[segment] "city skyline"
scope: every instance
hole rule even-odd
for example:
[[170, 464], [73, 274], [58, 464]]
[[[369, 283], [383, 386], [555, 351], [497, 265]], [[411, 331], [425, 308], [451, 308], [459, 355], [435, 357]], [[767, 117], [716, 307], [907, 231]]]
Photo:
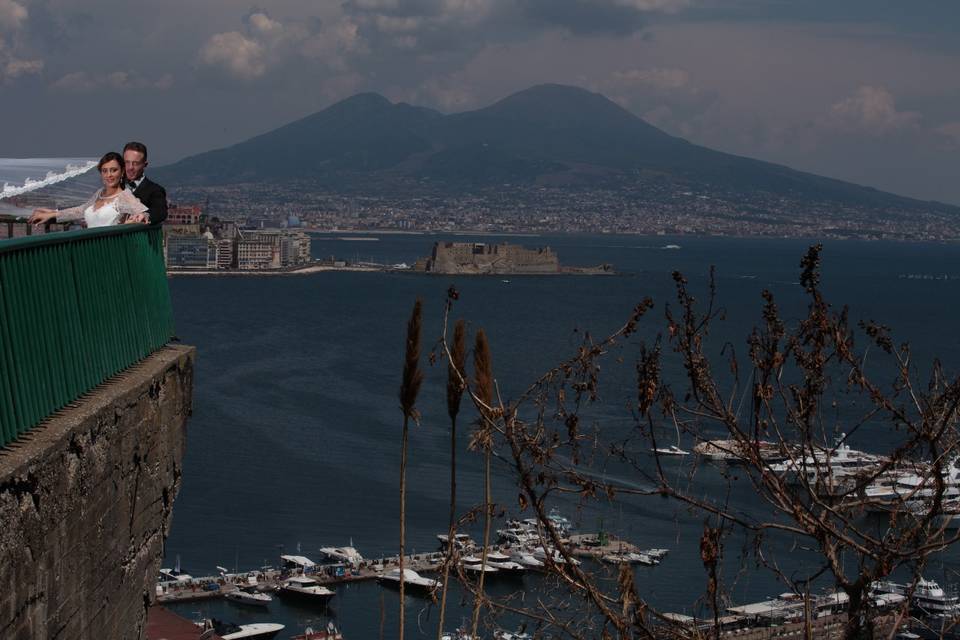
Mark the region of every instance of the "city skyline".
[[484, 107], [510, 93], [544, 81], [571, 84], [602, 93], [654, 125], [698, 144], [918, 198], [960, 204], [960, 186], [954, 178], [960, 168], [960, 40], [956, 36], [960, 8], [944, 3], [848, 2], [838, 7], [826, 2], [753, 2], [745, 0], [523, 0], [352, 0], [342, 3], [271, 1], [248, 6], [216, 1], [201, 6], [176, 0], [148, 17], [142, 9], [102, 0], [82, 4], [66, 1], [0, 0], [0, 107], [5, 157], [95, 156], [135, 137], [149, 143], [155, 167], [188, 155], [230, 145], [315, 112], [357, 92], [368, 91], [450, 113]]

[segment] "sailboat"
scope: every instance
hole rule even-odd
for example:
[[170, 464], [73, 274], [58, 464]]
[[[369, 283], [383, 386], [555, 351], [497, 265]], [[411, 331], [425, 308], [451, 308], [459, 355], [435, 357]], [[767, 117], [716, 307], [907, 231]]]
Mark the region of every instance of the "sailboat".
[[680, 440], [679, 427], [675, 420], [675, 424], [677, 439], [677, 444], [666, 447], [660, 447], [652, 448], [653, 452], [658, 455], [679, 456], [686, 456], [690, 455], [690, 452], [685, 450], [680, 447]]

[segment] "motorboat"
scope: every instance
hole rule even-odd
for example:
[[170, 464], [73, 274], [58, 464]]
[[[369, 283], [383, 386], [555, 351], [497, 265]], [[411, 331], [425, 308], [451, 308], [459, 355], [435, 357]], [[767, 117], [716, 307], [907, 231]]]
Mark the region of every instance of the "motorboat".
[[315, 579], [305, 576], [293, 576], [283, 581], [279, 588], [279, 596], [295, 598], [321, 603], [325, 603], [336, 594], [335, 592], [320, 584]]
[[281, 555], [282, 567], [285, 569], [304, 572], [308, 570], [316, 567], [316, 563], [307, 557], [299, 555]]
[[653, 448], [652, 451], [658, 455], [675, 456], [686, 456], [690, 455], [690, 452], [682, 449], [676, 445], [670, 445], [667, 447], [663, 447]]
[[[403, 571], [403, 578], [405, 589], [422, 592], [429, 592], [442, 586], [442, 582], [438, 580], [428, 578], [421, 576], [414, 570], [405, 568]], [[382, 584], [389, 586], [398, 587], [400, 583], [400, 569], [396, 568], [378, 576], [377, 579]]]
[[316, 631], [311, 627], [306, 627], [303, 634], [294, 635], [291, 640], [344, 640], [342, 635], [332, 621], [329, 621], [325, 629]]
[[[937, 492], [937, 488], [933, 469], [927, 464], [919, 464], [910, 469], [902, 468], [891, 470], [881, 475], [865, 488], [864, 493], [872, 510], [891, 511], [904, 507], [918, 515], [923, 514], [931, 507]], [[941, 513], [935, 515], [948, 517], [939, 521], [942, 525], [951, 523], [960, 506], [960, 463], [956, 457], [941, 468], [944, 488], [941, 500]]]
[[608, 563], [615, 564], [629, 563], [630, 564], [640, 564], [648, 566], [653, 566], [659, 564], [660, 560], [642, 553], [632, 552], [620, 552], [603, 555], [601, 560]]
[[[541, 546], [532, 549], [532, 553], [533, 557], [542, 562], [546, 561], [548, 557], [556, 564], [566, 564], [567, 560], [563, 556], [557, 549], [551, 548], [549, 553]], [[571, 557], [569, 562], [574, 565], [577, 565], [581, 564], [579, 560]]]
[[485, 566], [481, 557], [471, 556], [462, 557], [461, 563], [464, 570], [473, 573], [497, 573], [499, 570], [488, 563]]
[[741, 464], [747, 459], [752, 448], [756, 446], [756, 451], [762, 461], [769, 463], [781, 462], [789, 457], [782, 452], [780, 447], [770, 441], [758, 440], [748, 443], [744, 443], [734, 439], [718, 439], [714, 440], [705, 440], [698, 443], [694, 446], [694, 453], [709, 460], [731, 464]]
[[669, 553], [669, 549], [661, 548], [652, 548], [650, 549], [642, 550], [639, 552], [657, 560], [661, 560]]
[[194, 578], [190, 575], [182, 572], [178, 570], [166, 568], [161, 568], [159, 571], [159, 582], [189, 582]]
[[272, 597], [267, 594], [241, 588], [224, 592], [224, 598], [232, 602], [245, 605], [266, 607], [273, 601]]
[[493, 567], [502, 572], [515, 574], [527, 571], [525, 566], [513, 560], [510, 556], [498, 551], [493, 551], [487, 553], [487, 562], [488, 566]]
[[948, 594], [938, 583], [932, 580], [927, 580], [921, 577], [917, 581], [910, 595], [910, 585], [885, 581], [871, 583], [871, 595], [894, 594], [910, 597], [910, 605], [913, 610], [925, 616], [944, 618], [954, 618], [960, 615], [960, 597], [955, 593]]
[[539, 541], [539, 537], [536, 532], [524, 527], [509, 527], [511, 528], [498, 529], [497, 532], [501, 540], [509, 544], [526, 545]]
[[224, 640], [267, 640], [276, 636], [286, 626], [276, 623], [257, 623], [240, 625], [214, 618], [195, 623], [205, 632], [212, 631]]
[[806, 455], [798, 459], [789, 459], [770, 465], [771, 471], [788, 478], [793, 484], [808, 484], [819, 493], [834, 494], [851, 490], [861, 481], [876, 471], [883, 463], [888, 462], [887, 458], [853, 449], [843, 442], [842, 434], [833, 448], [816, 448], [812, 455]]
[[325, 547], [318, 549], [323, 558], [336, 562], [347, 564], [355, 567], [359, 565], [364, 559], [354, 546], [348, 546], [346, 547]]
[[[469, 535], [464, 533], [457, 533], [453, 536], [455, 547], [458, 549], [463, 550], [476, 545]], [[440, 542], [441, 548], [446, 549], [449, 543], [449, 534], [437, 534], [437, 538]]]
[[544, 567], [544, 563], [538, 559], [529, 551], [522, 548], [511, 550], [510, 560], [519, 564], [527, 569], [539, 569]]

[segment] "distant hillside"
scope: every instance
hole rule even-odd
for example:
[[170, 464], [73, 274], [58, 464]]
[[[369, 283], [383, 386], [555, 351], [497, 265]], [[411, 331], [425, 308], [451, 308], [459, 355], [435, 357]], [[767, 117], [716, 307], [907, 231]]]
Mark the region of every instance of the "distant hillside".
[[854, 206], [926, 209], [935, 204], [938, 210], [960, 213], [960, 208], [919, 201], [769, 163], [715, 151], [672, 136], [651, 125], [601, 95], [578, 88], [558, 85], [539, 85], [510, 96], [490, 106], [473, 111], [447, 115], [429, 109], [394, 103], [377, 94], [358, 94], [310, 116], [230, 147], [197, 155], [156, 170], [157, 179], [169, 185], [197, 186], [310, 180], [332, 191], [400, 181], [434, 191], [493, 188], [504, 183], [614, 188], [652, 179], [669, 181], [700, 190], [781, 195], [792, 200], [832, 201]]

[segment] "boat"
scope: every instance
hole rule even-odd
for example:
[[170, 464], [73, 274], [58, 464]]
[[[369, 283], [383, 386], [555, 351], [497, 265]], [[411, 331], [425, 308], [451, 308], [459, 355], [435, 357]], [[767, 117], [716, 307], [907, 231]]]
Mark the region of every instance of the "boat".
[[283, 569], [305, 571], [316, 567], [316, 563], [307, 557], [299, 555], [280, 555]]
[[769, 465], [772, 472], [787, 477], [792, 484], [807, 484], [814, 488], [818, 493], [833, 494], [849, 491], [872, 473], [876, 472], [880, 465], [888, 461], [887, 458], [852, 449], [842, 441], [846, 438], [842, 434], [833, 448], [817, 448], [812, 455], [806, 455], [799, 459], [789, 459]]
[[521, 527], [512, 527], [496, 530], [501, 540], [507, 543], [521, 546], [530, 544], [538, 541], [539, 537], [536, 532], [526, 527]]
[[669, 553], [669, 549], [661, 548], [653, 548], [645, 550], [641, 550], [640, 553], [656, 559], [661, 560]]
[[690, 452], [682, 449], [676, 445], [671, 445], [667, 447], [652, 448], [652, 451], [658, 455], [679, 456], [686, 456], [690, 455]]
[[224, 593], [224, 598], [232, 602], [245, 605], [266, 607], [273, 601], [272, 597], [264, 593], [260, 593], [255, 591], [240, 588]]
[[621, 552], [602, 555], [601, 560], [608, 563], [615, 564], [627, 563], [632, 564], [640, 564], [648, 566], [654, 566], [659, 564], [660, 560], [642, 553], [634, 552]]
[[754, 445], [761, 460], [770, 463], [780, 462], [789, 457], [782, 452], [778, 446], [769, 441], [759, 440], [748, 444], [732, 439], [719, 439], [715, 440], [705, 440], [698, 443], [694, 446], [694, 453], [709, 460], [731, 464], [741, 464], [748, 458], [748, 452]]
[[[937, 490], [932, 468], [926, 464], [919, 464], [909, 469], [897, 468], [882, 474], [863, 490], [871, 509], [877, 511], [891, 511], [903, 507], [917, 515], [924, 515], [932, 506]], [[944, 486], [938, 523], [950, 525], [960, 510], [960, 462], [954, 457], [941, 470]]]
[[467, 556], [462, 558], [461, 562], [464, 570], [473, 573], [497, 573], [498, 569], [489, 564], [483, 565], [482, 558], [474, 556]]
[[364, 559], [360, 553], [351, 545], [346, 547], [325, 547], [318, 549], [324, 559], [351, 565], [355, 567], [359, 565]]
[[498, 551], [493, 551], [487, 553], [487, 560], [488, 566], [493, 567], [502, 572], [515, 574], [527, 571], [525, 566], [513, 560], [510, 556]]
[[[555, 564], [564, 564], [568, 562], [557, 549], [550, 548], [550, 554], [541, 546], [534, 548], [531, 552], [533, 557], [544, 563], [549, 556]], [[578, 565], [581, 564], [579, 560], [571, 557], [569, 562], [574, 565]]]
[[[456, 548], [462, 550], [476, 545], [469, 535], [464, 533], [456, 533], [454, 536], [454, 543]], [[442, 549], [446, 549], [449, 542], [449, 538], [448, 534], [437, 534], [437, 538], [440, 542]]]
[[538, 559], [529, 551], [522, 548], [511, 550], [510, 559], [513, 561], [528, 569], [539, 569], [544, 567], [544, 563]]
[[955, 593], [948, 594], [938, 583], [932, 580], [927, 580], [921, 577], [917, 581], [910, 595], [910, 585], [901, 584], [887, 581], [875, 582], [871, 585], [871, 594], [894, 594], [910, 597], [911, 609], [923, 616], [941, 618], [955, 618], [960, 616], [960, 597]]
[[311, 627], [306, 627], [303, 634], [294, 635], [291, 640], [344, 640], [342, 635], [332, 621], [329, 621], [325, 630], [316, 631]]
[[212, 632], [225, 640], [267, 640], [276, 636], [286, 626], [276, 623], [257, 623], [240, 625], [214, 618], [195, 623], [204, 632]]
[[159, 569], [159, 582], [188, 582], [193, 580], [192, 576], [182, 571], [181, 570], [179, 553], [176, 557], [175, 569], [163, 568]]
[[302, 600], [307, 600], [320, 603], [325, 603], [336, 594], [335, 592], [324, 586], [319, 584], [315, 579], [305, 576], [293, 576], [283, 581], [279, 588], [279, 595], [285, 597], [298, 598]]
[[[420, 575], [414, 570], [405, 568], [403, 571], [405, 590], [416, 591], [423, 593], [430, 592], [442, 586], [442, 582], [435, 579], [426, 578]], [[384, 585], [398, 587], [400, 582], [400, 571], [398, 567], [376, 577], [379, 582]]]
[[500, 629], [494, 631], [493, 636], [494, 640], [532, 640], [532, 636], [525, 632], [511, 632]]

